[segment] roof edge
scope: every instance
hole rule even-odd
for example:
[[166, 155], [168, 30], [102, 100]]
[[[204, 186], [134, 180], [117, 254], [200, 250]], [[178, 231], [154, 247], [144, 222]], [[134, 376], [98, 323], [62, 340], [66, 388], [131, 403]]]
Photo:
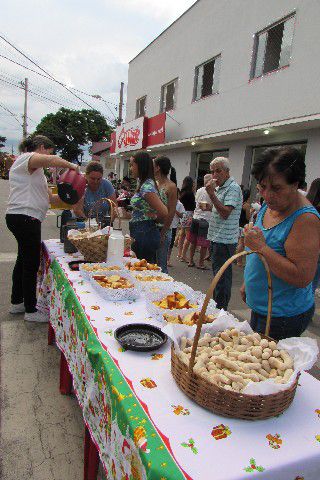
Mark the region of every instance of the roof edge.
[[176, 23], [186, 14], [198, 3], [200, 2], [200, 0], [196, 0], [192, 5], [175, 20], [166, 28], [156, 37], [144, 48], [134, 57], [128, 62], [129, 64], [133, 61], [148, 48], [160, 37], [169, 29]]

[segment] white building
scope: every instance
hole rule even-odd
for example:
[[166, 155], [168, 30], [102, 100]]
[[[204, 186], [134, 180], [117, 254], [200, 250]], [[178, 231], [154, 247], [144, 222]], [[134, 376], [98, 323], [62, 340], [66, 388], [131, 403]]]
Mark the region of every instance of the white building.
[[315, 178], [320, 176], [320, 97], [319, 93], [320, 67], [319, 57], [320, 35], [320, 0], [199, 0], [131, 61], [129, 67], [126, 123], [142, 115], [152, 117], [163, 111], [167, 111], [165, 143], [151, 148], [153, 153], [168, 155], [177, 170], [178, 186], [186, 175], [201, 177], [208, 169], [211, 158], [221, 154], [230, 158], [232, 174], [238, 182], [255, 189], [250, 177], [250, 169], [254, 158], [265, 146], [295, 144], [305, 152], [308, 184]]

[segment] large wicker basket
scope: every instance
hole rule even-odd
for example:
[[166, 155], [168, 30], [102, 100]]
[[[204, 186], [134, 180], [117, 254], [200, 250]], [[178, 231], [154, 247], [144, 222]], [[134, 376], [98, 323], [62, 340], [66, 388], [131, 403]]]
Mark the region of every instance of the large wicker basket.
[[[100, 235], [95, 237], [87, 238], [82, 238], [78, 239], [76, 238], [70, 239], [70, 241], [84, 257], [84, 260], [88, 262], [104, 262], [107, 256], [108, 242], [109, 235]], [[98, 210], [100, 205], [104, 202], [108, 202], [110, 205], [111, 213], [111, 217], [118, 216], [116, 207], [113, 201], [107, 198], [103, 198], [94, 204], [89, 213], [89, 230], [80, 230], [81, 232], [90, 231], [94, 231], [90, 224], [90, 220], [93, 212], [96, 210], [97, 214], [97, 222], [98, 220]], [[120, 217], [118, 222], [121, 222]]]
[[[264, 419], [276, 416], [282, 413], [289, 407], [293, 400], [298, 382], [298, 377], [293, 385], [285, 391], [281, 391], [277, 393], [268, 395], [251, 395], [229, 391], [222, 388], [209, 382], [204, 378], [193, 371], [195, 361], [195, 357], [203, 321], [207, 308], [208, 303], [220, 278], [231, 263], [238, 258], [245, 255], [249, 255], [256, 252], [241, 252], [230, 258], [221, 268], [213, 280], [209, 288], [199, 317], [190, 360], [189, 367], [184, 364], [177, 355], [173, 345], [171, 351], [171, 372], [177, 384], [183, 392], [197, 403], [213, 412], [224, 416], [249, 420], [253, 420]], [[265, 334], [263, 337], [270, 339], [268, 336], [270, 330], [270, 326], [272, 306], [272, 284], [270, 270], [263, 256], [259, 254], [261, 260], [266, 268], [268, 281], [268, 311]]]

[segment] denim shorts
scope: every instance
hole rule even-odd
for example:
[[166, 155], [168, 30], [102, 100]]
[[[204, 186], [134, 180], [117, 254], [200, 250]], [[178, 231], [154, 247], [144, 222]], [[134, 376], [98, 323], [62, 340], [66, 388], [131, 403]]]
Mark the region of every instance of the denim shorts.
[[129, 222], [130, 235], [134, 240], [132, 247], [132, 249], [139, 259], [145, 259], [151, 263], [156, 263], [156, 252], [160, 246], [160, 232], [157, 225], [154, 220], [144, 220], [146, 221]]
[[[293, 337], [297, 337], [301, 335], [307, 328], [313, 317], [315, 309], [315, 304], [310, 309], [303, 313], [295, 316], [287, 317], [272, 317], [269, 336], [276, 340]], [[250, 324], [253, 330], [260, 333], [265, 333], [266, 321], [266, 316], [262, 315], [256, 312], [252, 311]]]

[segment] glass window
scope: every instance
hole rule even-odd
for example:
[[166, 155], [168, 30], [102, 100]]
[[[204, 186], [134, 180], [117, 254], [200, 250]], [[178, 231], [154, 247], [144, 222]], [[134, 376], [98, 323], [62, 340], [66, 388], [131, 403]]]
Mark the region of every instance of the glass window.
[[291, 16], [266, 30], [256, 35], [255, 44], [254, 65], [252, 77], [257, 77], [282, 67], [290, 64], [290, 60], [294, 29], [295, 16]]
[[172, 110], [175, 108], [176, 104], [176, 97], [177, 79], [176, 79], [161, 87], [161, 101], [160, 112], [164, 112], [167, 111]]
[[146, 96], [139, 98], [136, 102], [136, 118], [138, 118], [144, 116], [146, 111]]
[[195, 75], [194, 100], [198, 100], [214, 93], [218, 93], [221, 64], [221, 55], [220, 55], [206, 62], [197, 67], [196, 66]]

